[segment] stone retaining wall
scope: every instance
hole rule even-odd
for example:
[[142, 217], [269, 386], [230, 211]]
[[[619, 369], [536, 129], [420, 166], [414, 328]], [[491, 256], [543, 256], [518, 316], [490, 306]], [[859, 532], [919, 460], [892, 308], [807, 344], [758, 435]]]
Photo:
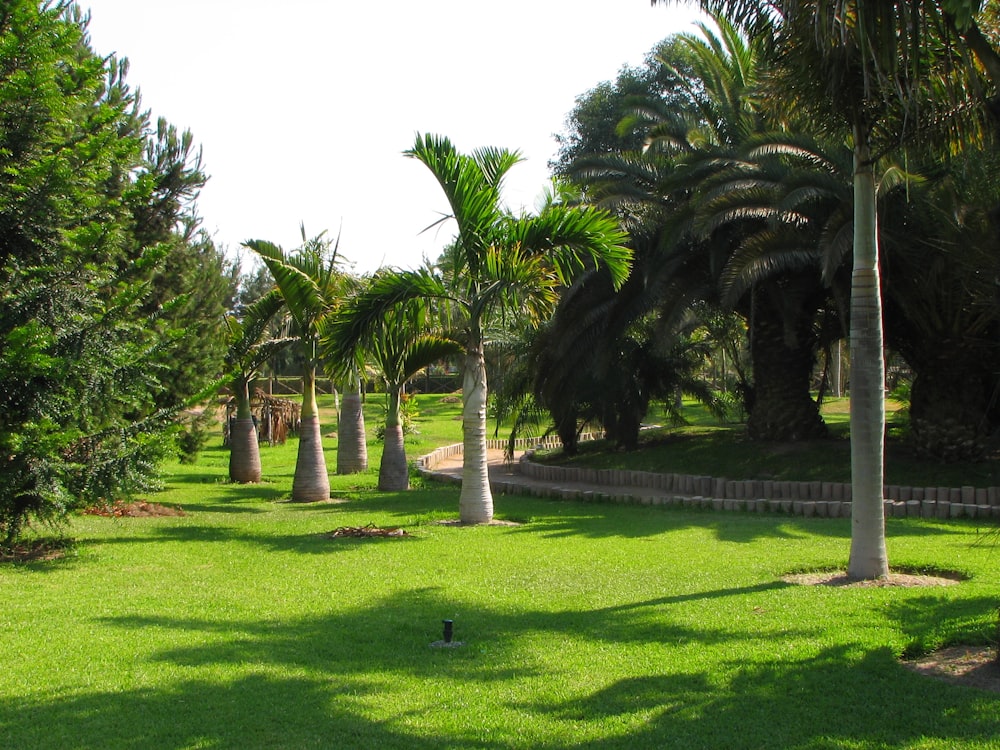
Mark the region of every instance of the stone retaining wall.
[[[530, 452], [526, 452], [519, 463], [518, 472], [526, 477], [554, 483], [579, 483], [608, 487], [631, 488], [625, 491], [631, 502], [707, 507], [719, 510], [737, 510], [792, 513], [806, 516], [849, 517], [851, 512], [852, 486], [848, 483], [809, 481], [732, 480], [724, 478], [684, 474], [552, 466], [532, 462]], [[959, 518], [1000, 518], [1000, 487], [981, 488], [915, 487], [888, 485], [884, 489], [884, 508], [887, 517]]]
[[[551, 466], [532, 462], [533, 450], [527, 450], [518, 463], [517, 472], [529, 482], [517, 478], [494, 481], [491, 486], [497, 494], [522, 494], [550, 498], [751, 512], [767, 512], [824, 517], [851, 517], [851, 485], [847, 483], [749, 480], [731, 480], [724, 478], [683, 474]], [[1000, 519], [1000, 487], [981, 488], [915, 487], [887, 485], [884, 492], [884, 510], [886, 517], [955, 518]], [[462, 444], [442, 447], [416, 461], [419, 473], [453, 481], [459, 478], [434, 474], [434, 469], [442, 460], [462, 453]], [[506, 441], [489, 441], [493, 449], [506, 448]], [[540, 447], [536, 441], [525, 441], [534, 448]]]

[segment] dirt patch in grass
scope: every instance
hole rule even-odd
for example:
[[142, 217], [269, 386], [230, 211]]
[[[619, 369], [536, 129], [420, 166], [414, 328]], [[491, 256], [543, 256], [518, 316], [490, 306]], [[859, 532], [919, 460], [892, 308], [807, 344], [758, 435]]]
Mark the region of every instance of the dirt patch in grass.
[[59, 559], [65, 556], [74, 543], [71, 539], [38, 539], [16, 544], [11, 547], [0, 548], [0, 563], [15, 563], [49, 561]]
[[1000, 693], [1000, 661], [994, 648], [989, 646], [954, 646], [942, 649], [920, 658], [902, 662], [905, 667], [915, 672], [948, 682]]
[[332, 539], [339, 538], [382, 538], [405, 537], [411, 536], [404, 529], [397, 527], [380, 527], [372, 524], [360, 527], [340, 527], [332, 531], [324, 533], [323, 537]]
[[134, 502], [117, 502], [106, 505], [94, 506], [85, 510], [84, 514], [110, 517], [149, 517], [172, 516], [185, 516], [186, 514], [183, 510], [145, 501], [136, 501]]

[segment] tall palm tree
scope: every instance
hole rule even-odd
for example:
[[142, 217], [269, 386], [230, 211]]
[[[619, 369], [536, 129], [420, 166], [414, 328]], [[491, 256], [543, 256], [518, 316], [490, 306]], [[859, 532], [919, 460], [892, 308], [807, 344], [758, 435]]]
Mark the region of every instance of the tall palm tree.
[[300, 437], [291, 500], [305, 502], [328, 500], [330, 493], [329, 480], [323, 448], [319, 414], [316, 398], [317, 369], [320, 365], [319, 328], [322, 320], [330, 311], [334, 301], [342, 296], [344, 277], [339, 268], [338, 245], [325, 239], [322, 234], [307, 240], [303, 229], [303, 245], [294, 253], [285, 253], [281, 247], [264, 240], [250, 240], [242, 244], [259, 255], [271, 273], [294, 323], [304, 361]]
[[883, 331], [876, 215], [876, 180], [874, 168], [880, 149], [890, 150], [914, 135], [913, 126], [947, 121], [942, 111], [967, 101], [961, 74], [969, 71], [954, 34], [949, 38], [942, 1], [928, 0], [700, 0], [699, 5], [708, 12], [724, 14], [753, 37], [763, 39], [776, 62], [773, 72], [774, 94], [788, 108], [812, 111], [816, 124], [832, 123], [850, 130], [854, 151], [853, 193], [854, 199], [853, 264], [851, 294], [851, 373], [852, 537], [848, 574], [856, 578], [878, 578], [888, 574], [883, 512], [884, 430], [885, 425]]
[[229, 476], [231, 481], [241, 483], [255, 483], [261, 481], [261, 465], [257, 427], [253, 420], [250, 403], [250, 386], [265, 363], [294, 339], [286, 338], [265, 340], [269, 323], [285, 303], [277, 291], [272, 291], [244, 308], [240, 316], [226, 314], [225, 320], [229, 334], [229, 344], [225, 363], [232, 373], [231, 385], [237, 405], [236, 417], [230, 427], [230, 451]]
[[582, 269], [602, 265], [608, 268], [614, 284], [620, 286], [628, 275], [631, 255], [616, 219], [601, 210], [556, 205], [535, 216], [514, 216], [504, 209], [500, 198], [505, 175], [520, 159], [519, 153], [497, 148], [481, 148], [469, 154], [460, 153], [448, 138], [420, 133], [406, 155], [423, 163], [436, 178], [449, 204], [451, 213], [443, 219], [455, 221], [457, 234], [448, 254], [448, 274], [426, 268], [389, 274], [376, 278], [360, 306], [356, 300], [346, 334], [359, 338], [392, 308], [413, 298], [436, 299], [449, 306], [462, 326], [461, 339], [464, 352], [463, 383], [463, 436], [464, 458], [460, 513], [462, 523], [489, 523], [493, 516], [493, 500], [489, 484], [486, 444], [487, 373], [484, 352], [491, 325], [504, 325], [509, 318], [540, 321], [553, 310], [560, 288]]
[[[370, 319], [371, 328], [363, 332], [352, 325], [355, 299], [361, 309], [368, 303], [363, 289], [355, 298], [348, 299], [337, 315], [328, 319], [323, 326], [321, 345], [327, 359], [331, 361], [353, 361], [360, 350], [366, 359], [375, 366], [384, 382], [386, 394], [386, 418], [378, 485], [379, 490], [398, 491], [409, 488], [409, 468], [406, 457], [401, 412], [401, 406], [405, 384], [422, 369], [437, 361], [462, 354], [460, 343], [436, 332], [430, 317], [431, 309], [424, 298], [412, 299], [389, 311], [381, 319]], [[366, 334], [364, 339], [350, 338], [362, 334]]]

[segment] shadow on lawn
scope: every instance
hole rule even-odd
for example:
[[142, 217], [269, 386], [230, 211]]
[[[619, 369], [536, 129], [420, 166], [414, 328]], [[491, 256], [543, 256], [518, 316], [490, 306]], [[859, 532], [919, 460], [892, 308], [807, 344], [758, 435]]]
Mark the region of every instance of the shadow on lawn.
[[355, 681], [334, 687], [326, 677], [277, 678], [262, 674], [251, 674], [227, 683], [199, 680], [179, 681], [164, 687], [90, 693], [21, 702], [7, 698], [0, 699], [0, 727], [10, 748], [35, 748], [118, 749], [211, 747], [217, 749], [322, 747], [432, 750], [449, 747], [454, 738], [423, 737], [366, 717], [358, 705], [374, 690]]
[[[937, 737], [946, 742], [996, 741], [996, 698], [934, 683], [901, 668], [887, 649], [865, 654], [843, 645], [812, 653], [811, 642], [821, 634], [803, 628], [785, 633], [790, 642], [810, 651], [767, 663], [746, 663], [737, 658], [744, 633], [672, 622], [672, 598], [597, 610], [521, 611], [481, 608], [473, 610], [432, 588], [386, 596], [357, 609], [290, 620], [132, 617], [102, 618], [100, 625], [128, 632], [122, 643], [147, 642], [159, 630], [173, 631], [170, 642], [183, 644], [149, 654], [122, 655], [136, 660], [136, 674], [157, 675], [158, 664], [166, 665], [154, 686], [0, 700], [0, 727], [9, 747], [139, 748], [144, 747], [313, 747], [447, 748], [554, 747], [551, 738], [559, 735], [558, 747], [643, 748], [902, 747]], [[642, 664], [633, 676], [609, 680], [598, 663], [588, 679], [553, 689], [546, 678], [562, 669], [557, 655], [536, 650], [539, 636], [560, 644], [564, 635], [573, 635], [573, 648], [597, 660], [588, 643], [600, 644], [597, 651], [634, 642], [665, 654], [680, 643], [687, 648], [687, 658]], [[707, 670], [689, 670], [691, 647], [723, 643], [734, 657]], [[453, 617], [464, 648], [434, 649], [442, 617]], [[547, 734], [538, 738], [520, 733], [521, 716]], [[705, 596], [737, 596], [753, 589], [734, 589]]]
[[731, 664], [732, 672], [724, 676], [701, 673], [667, 674], [618, 680], [583, 697], [552, 704], [526, 704], [523, 710], [547, 712], [567, 721], [582, 721], [602, 716], [642, 725], [640, 731], [572, 745], [577, 748], [693, 747], [739, 749], [777, 748], [910, 747], [935, 739], [947, 747], [964, 747], [973, 742], [982, 747], [995, 747], [997, 733], [996, 700], [987, 693], [946, 687], [903, 669], [887, 648], [861, 655], [844, 646], [833, 646], [813, 655], [764, 664]]

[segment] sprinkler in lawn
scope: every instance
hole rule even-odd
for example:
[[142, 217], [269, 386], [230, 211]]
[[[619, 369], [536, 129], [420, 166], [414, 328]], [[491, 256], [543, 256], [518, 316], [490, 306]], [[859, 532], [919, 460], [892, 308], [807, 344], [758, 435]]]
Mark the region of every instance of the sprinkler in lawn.
[[440, 648], [447, 647], [455, 647], [464, 646], [463, 642], [453, 640], [454, 626], [454, 620], [446, 619], [442, 621], [444, 627], [443, 636], [443, 640], [436, 641], [431, 644], [432, 647]]

